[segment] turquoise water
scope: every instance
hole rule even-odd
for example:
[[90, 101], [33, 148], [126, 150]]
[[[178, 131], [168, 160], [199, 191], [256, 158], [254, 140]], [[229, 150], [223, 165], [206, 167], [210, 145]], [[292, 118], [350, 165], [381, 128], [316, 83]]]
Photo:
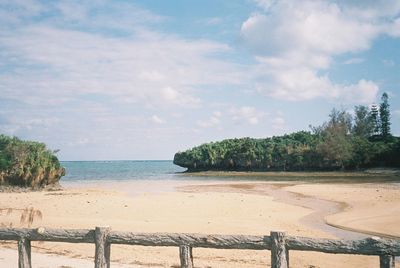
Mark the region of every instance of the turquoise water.
[[175, 174], [186, 170], [178, 166], [174, 165], [172, 161], [61, 161], [61, 165], [66, 168], [66, 176], [61, 178], [61, 182], [82, 182], [105, 181], [143, 180], [160, 180], [175, 179]]

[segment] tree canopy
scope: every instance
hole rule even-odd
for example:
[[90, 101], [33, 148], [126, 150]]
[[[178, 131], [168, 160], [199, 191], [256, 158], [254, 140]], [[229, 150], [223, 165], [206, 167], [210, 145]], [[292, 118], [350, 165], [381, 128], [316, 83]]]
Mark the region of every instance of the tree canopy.
[[390, 119], [390, 112], [389, 108], [388, 97], [387, 93], [383, 93], [382, 98], [381, 97], [382, 102], [380, 105], [379, 109], [380, 123], [380, 132], [381, 136], [385, 139], [388, 139], [390, 136], [391, 135], [390, 130], [390, 124], [391, 126]]

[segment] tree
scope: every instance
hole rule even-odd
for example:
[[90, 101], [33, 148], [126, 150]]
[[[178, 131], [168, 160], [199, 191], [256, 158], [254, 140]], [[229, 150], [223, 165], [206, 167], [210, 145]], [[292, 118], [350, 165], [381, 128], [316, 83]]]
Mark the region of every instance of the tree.
[[361, 105], [359, 106], [355, 106], [354, 111], [354, 126], [352, 130], [352, 133], [356, 136], [367, 138], [371, 136], [374, 132], [374, 120], [371, 115], [369, 111], [368, 107]]
[[330, 117], [330, 121], [328, 123], [328, 127], [337, 127], [341, 128], [344, 132], [346, 134], [350, 134], [352, 127], [352, 118], [350, 114], [344, 110], [338, 110], [334, 108], [331, 112], [329, 116]]
[[390, 112], [389, 108], [388, 97], [387, 93], [383, 93], [381, 99], [382, 101], [379, 108], [380, 122], [380, 133], [383, 139], [385, 140], [391, 136], [390, 131]]
[[373, 134], [375, 135], [379, 135], [380, 131], [380, 126], [379, 113], [378, 108], [376, 104], [372, 104], [371, 109], [370, 115], [372, 124], [373, 126]]
[[329, 115], [330, 121], [323, 124], [322, 129], [322, 136], [323, 140], [318, 144], [317, 149], [318, 153], [323, 157], [325, 161], [325, 165], [329, 167], [339, 167], [343, 169], [351, 159], [353, 151], [350, 132], [351, 128], [351, 115], [346, 112], [347, 111], [333, 109]]

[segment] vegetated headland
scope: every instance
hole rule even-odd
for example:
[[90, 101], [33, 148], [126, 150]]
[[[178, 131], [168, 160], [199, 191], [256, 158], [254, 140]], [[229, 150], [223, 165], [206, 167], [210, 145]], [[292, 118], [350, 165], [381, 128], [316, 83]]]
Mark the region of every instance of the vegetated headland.
[[61, 177], [65, 175], [65, 169], [60, 164], [55, 154], [56, 152], [48, 149], [44, 143], [29, 141], [24, 141], [17, 138], [4, 135], [0, 135], [0, 186], [17, 186], [35, 188], [41, 188], [50, 185], [57, 185]]
[[182, 152], [175, 153], [174, 164], [187, 168], [189, 172], [210, 170], [219, 171], [324, 171], [347, 170], [358, 170], [376, 167], [400, 168], [400, 138], [392, 135], [390, 129], [390, 113], [388, 96], [385, 92], [382, 96], [380, 105], [373, 105], [369, 107], [361, 105], [354, 108], [354, 116], [344, 110], [333, 109], [329, 116], [329, 120], [316, 127], [311, 127], [311, 131], [300, 131], [295, 133], [259, 139], [253, 138], [239, 138], [207, 143]]

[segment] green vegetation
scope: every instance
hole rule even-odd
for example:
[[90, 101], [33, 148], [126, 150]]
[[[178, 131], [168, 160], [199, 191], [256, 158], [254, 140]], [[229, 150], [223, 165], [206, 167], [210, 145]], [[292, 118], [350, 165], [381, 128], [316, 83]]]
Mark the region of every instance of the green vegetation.
[[10, 185], [37, 188], [57, 183], [62, 176], [65, 175], [65, 169], [61, 167], [59, 162], [53, 151], [48, 150], [45, 144], [37, 142], [28, 141], [24, 141], [14, 137], [9, 137], [4, 135], [0, 135], [0, 185]]
[[312, 131], [303, 131], [276, 137], [261, 139], [245, 138], [224, 140], [219, 142], [212, 142], [198, 146], [186, 151], [175, 153], [174, 163], [191, 171], [215, 170], [290, 171], [321, 170], [349, 170], [373, 167], [400, 167], [400, 137], [395, 137], [390, 134], [390, 114], [387, 94], [384, 92], [378, 114], [376, 105], [370, 109], [365, 106], [355, 106], [353, 117], [346, 111], [333, 109], [328, 121], [317, 127], [312, 127]]
[[390, 136], [390, 113], [388, 101], [388, 96], [385, 92], [382, 96], [382, 102], [379, 109], [380, 119], [380, 124], [381, 134], [384, 139], [388, 139]]

